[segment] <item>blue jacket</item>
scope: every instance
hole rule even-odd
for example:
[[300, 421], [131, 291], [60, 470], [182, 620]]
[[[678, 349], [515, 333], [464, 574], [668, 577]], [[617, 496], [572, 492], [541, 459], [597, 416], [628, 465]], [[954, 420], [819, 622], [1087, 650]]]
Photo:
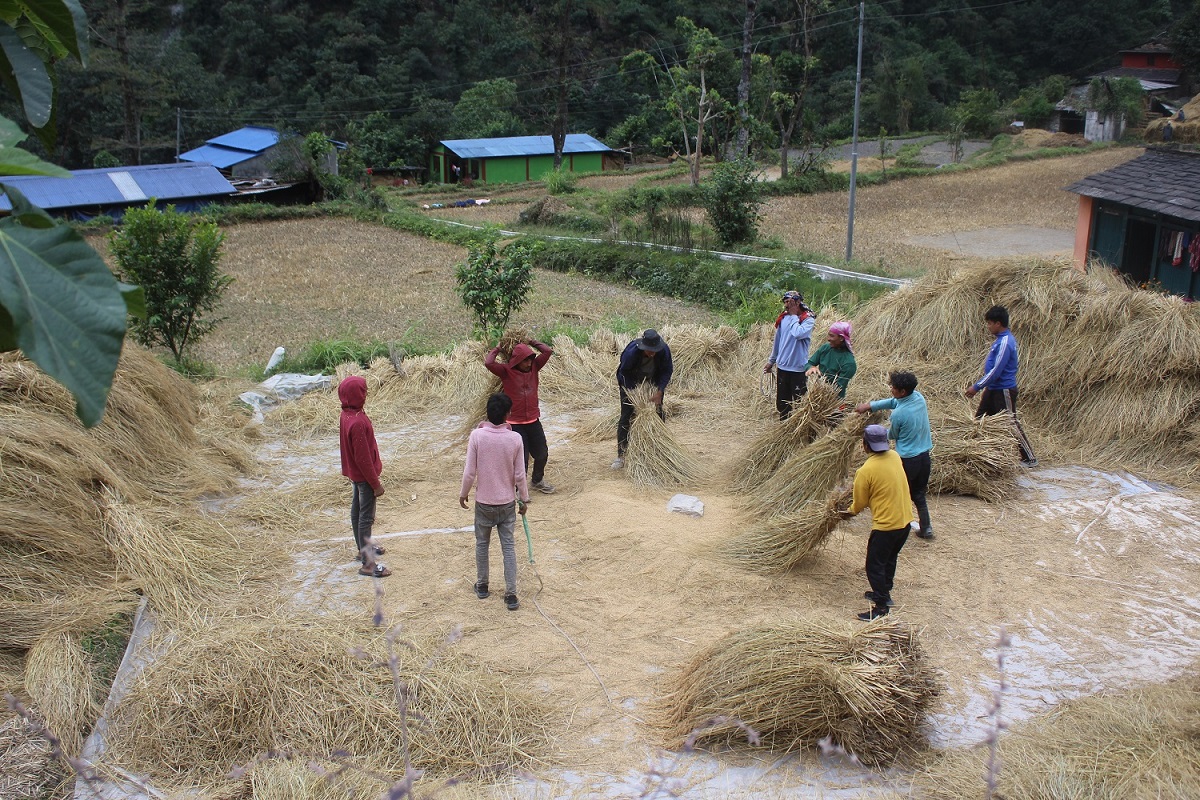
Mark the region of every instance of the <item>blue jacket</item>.
[[[637, 338], [628, 344], [621, 355], [617, 372], [617, 381], [619, 386], [627, 390], [634, 387], [637, 373], [638, 361], [642, 358]], [[664, 349], [654, 356], [654, 369], [652, 381], [659, 391], [664, 391], [673, 374], [673, 364], [670, 348], [664, 344]]]
[[889, 438], [896, 441], [896, 451], [903, 458], [915, 457], [932, 449], [933, 444], [926, 400], [920, 392], [914, 390], [911, 394], [903, 398], [890, 398], [870, 402], [872, 412], [891, 408]]
[[984, 376], [972, 386], [977, 390], [984, 389], [1000, 390], [1016, 388], [1016, 376], [1018, 368], [1018, 358], [1017, 343], [1010, 330], [1006, 329], [997, 334], [985, 362]]
[[781, 321], [775, 337], [769, 363], [774, 364], [780, 369], [792, 372], [804, 372], [807, 367], [812, 332], [815, 324], [815, 315], [809, 314], [801, 321], [797, 316], [785, 315]]

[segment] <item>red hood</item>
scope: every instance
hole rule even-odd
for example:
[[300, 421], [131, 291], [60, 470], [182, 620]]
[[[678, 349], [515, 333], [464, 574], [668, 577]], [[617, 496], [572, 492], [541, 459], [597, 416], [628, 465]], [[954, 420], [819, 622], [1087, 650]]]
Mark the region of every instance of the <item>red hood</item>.
[[508, 361], [509, 365], [514, 367], [531, 356], [536, 355], [535, 351], [527, 344], [522, 342], [515, 345]]
[[359, 410], [363, 407], [367, 393], [367, 385], [365, 380], [362, 376], [352, 375], [341, 381], [338, 387], [338, 394], [342, 409]]

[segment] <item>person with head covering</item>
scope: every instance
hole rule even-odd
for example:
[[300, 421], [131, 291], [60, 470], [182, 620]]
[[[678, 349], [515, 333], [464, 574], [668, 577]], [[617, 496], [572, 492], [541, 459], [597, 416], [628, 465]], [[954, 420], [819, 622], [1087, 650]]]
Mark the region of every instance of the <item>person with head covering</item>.
[[805, 369], [808, 358], [815, 318], [799, 291], [789, 290], [783, 294], [784, 312], [777, 321], [777, 327], [770, 357], [763, 370], [764, 374], [776, 370], [777, 397], [776, 406], [781, 420], [787, 420], [794, 406], [808, 390]]
[[554, 353], [549, 346], [536, 340], [516, 344], [506, 362], [497, 362], [500, 349], [499, 344], [487, 353], [484, 362], [486, 368], [501, 379], [503, 392], [512, 400], [513, 405], [508, 417], [510, 428], [521, 436], [526, 467], [531, 459], [533, 463], [531, 487], [549, 495], [555, 491], [554, 486], [544, 480], [545, 469], [548, 462], [548, 446], [544, 430], [540, 420], [540, 406], [538, 397], [539, 373]]
[[624, 456], [628, 441], [629, 428], [636, 411], [627, 392], [640, 384], [651, 383], [655, 388], [654, 400], [659, 416], [663, 418], [663, 396], [673, 373], [673, 364], [670, 349], [655, 329], [647, 329], [641, 337], [630, 342], [623, 351], [618, 365], [617, 376], [621, 411], [617, 433], [617, 457], [612, 464], [613, 469], [624, 468]]
[[892, 397], [860, 404], [854, 409], [859, 413], [891, 409], [889, 438], [896, 442], [896, 450], [901, 459], [908, 483], [910, 497], [917, 510], [919, 527], [916, 533], [919, 538], [929, 540], [934, 538], [926, 497], [931, 468], [932, 435], [926, 400], [920, 392], [916, 391], [917, 379], [914, 373], [897, 371], [888, 375]]
[[352, 375], [342, 380], [337, 387], [341, 410], [339, 428], [339, 439], [342, 474], [352, 482], [351, 523], [356, 547], [361, 565], [360, 574], [381, 578], [391, 576], [391, 570], [375, 559], [385, 551], [372, 542], [372, 531], [376, 513], [376, 499], [384, 495], [385, 490], [380, 480], [382, 464], [372, 424], [364, 409], [368, 386], [362, 376]]
[[887, 429], [880, 425], [867, 425], [863, 435], [863, 446], [869, 458], [855, 473], [852, 505], [840, 513], [841, 518], [849, 518], [870, 507], [872, 514], [872, 527], [866, 553], [866, 573], [871, 589], [863, 594], [865, 598], [872, 601], [872, 609], [857, 615], [860, 620], [868, 621], [888, 614], [892, 601], [891, 595], [898, 556], [908, 536], [911, 513], [907, 481], [899, 456], [890, 447]]
[[822, 343], [808, 360], [808, 368], [805, 373], [807, 378], [818, 376], [825, 380], [833, 382], [838, 386], [840, 397], [844, 398], [849, 381], [856, 374], [857, 366], [851, 343], [852, 327], [850, 322], [836, 322], [830, 325], [826, 342]]

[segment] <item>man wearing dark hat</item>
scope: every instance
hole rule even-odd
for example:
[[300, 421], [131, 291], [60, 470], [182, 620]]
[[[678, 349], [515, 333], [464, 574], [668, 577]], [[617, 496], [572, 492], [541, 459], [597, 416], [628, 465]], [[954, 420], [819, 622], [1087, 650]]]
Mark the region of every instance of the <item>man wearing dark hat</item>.
[[790, 414], [794, 405], [807, 391], [806, 371], [815, 319], [811, 311], [804, 303], [802, 295], [796, 291], [788, 291], [783, 294], [784, 311], [777, 322], [777, 328], [771, 354], [763, 372], [768, 373], [776, 368], [777, 398], [776, 405], [781, 420], [786, 420]]
[[899, 455], [890, 449], [888, 431], [883, 425], [867, 425], [863, 435], [863, 444], [869, 458], [856, 472], [853, 488], [853, 500], [850, 508], [840, 513], [843, 518], [849, 518], [869, 507], [872, 513], [872, 528], [867, 548], [866, 572], [871, 588], [863, 597], [872, 601], [872, 610], [858, 614], [859, 619], [866, 621], [887, 615], [892, 604], [891, 593], [898, 555], [908, 538], [911, 512], [908, 482]]
[[622, 352], [617, 373], [617, 382], [620, 395], [621, 411], [617, 434], [617, 459], [611, 464], [614, 469], [623, 468], [630, 424], [636, 412], [627, 392], [640, 384], [651, 383], [657, 388], [654, 398], [659, 416], [663, 417], [663, 398], [665, 390], [673, 374], [673, 364], [670, 349], [655, 329], [647, 329], [641, 338], [633, 340]]

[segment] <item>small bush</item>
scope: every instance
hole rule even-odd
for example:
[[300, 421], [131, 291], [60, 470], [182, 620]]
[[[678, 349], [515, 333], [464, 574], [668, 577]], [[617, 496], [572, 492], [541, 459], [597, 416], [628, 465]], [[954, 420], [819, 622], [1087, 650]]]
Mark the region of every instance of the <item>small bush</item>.
[[498, 338], [507, 326], [511, 314], [523, 306], [532, 288], [532, 255], [538, 248], [538, 243], [523, 240], [512, 243], [500, 253], [497, 246], [498, 234], [495, 230], [487, 230], [484, 239], [470, 247], [466, 261], [458, 265], [455, 275], [459, 295], [463, 303], [475, 314], [477, 331], [490, 340]]
[[758, 211], [761, 196], [758, 166], [746, 157], [717, 164], [713, 170], [710, 178], [703, 186], [703, 199], [708, 218], [721, 245], [732, 245], [751, 242], [756, 238], [758, 223], [761, 217]]
[[550, 195], [570, 194], [577, 191], [578, 177], [572, 172], [559, 168], [548, 172], [541, 176], [547, 191]]
[[293, 372], [307, 374], [332, 374], [341, 363], [355, 362], [365, 368], [375, 359], [389, 355], [388, 343], [378, 341], [362, 342], [347, 338], [311, 342], [304, 346], [297, 356], [286, 355], [273, 372]]

